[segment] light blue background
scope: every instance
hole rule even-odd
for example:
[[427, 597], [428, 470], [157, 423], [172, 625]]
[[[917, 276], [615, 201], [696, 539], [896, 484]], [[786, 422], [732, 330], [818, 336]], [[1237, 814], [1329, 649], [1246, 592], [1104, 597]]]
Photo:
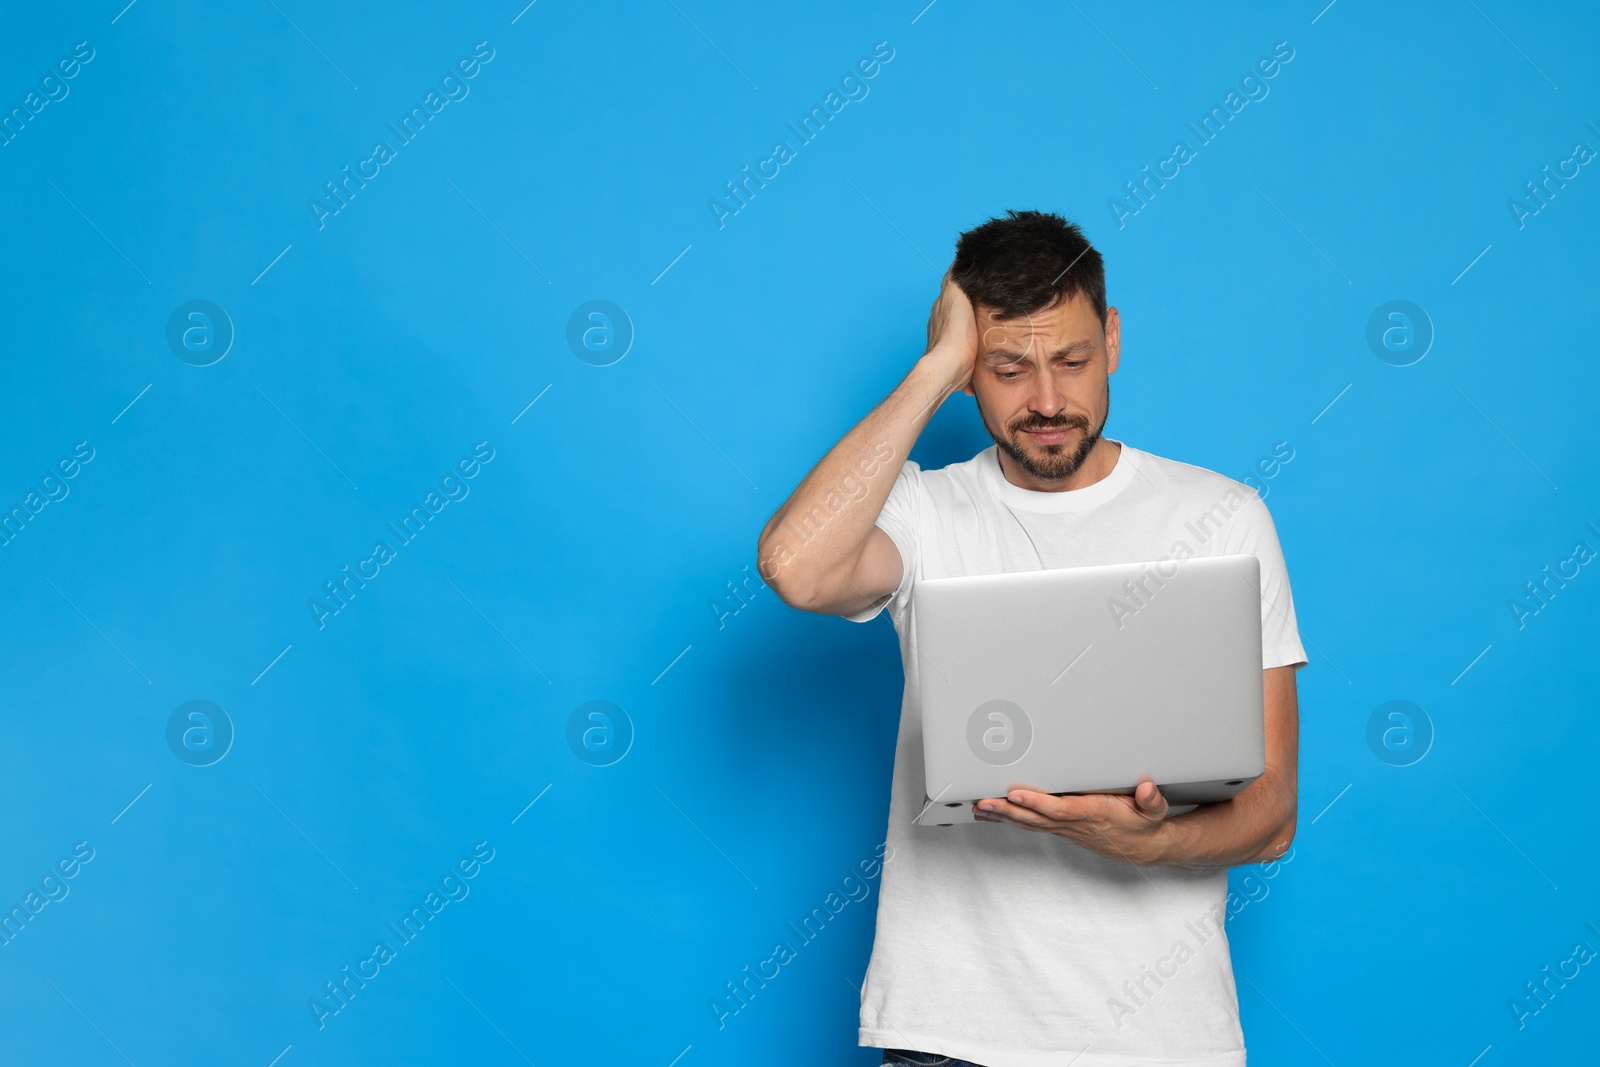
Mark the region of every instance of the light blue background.
[[[1573, 1063], [1596, 1040], [1600, 975], [1589, 965], [1519, 1030], [1509, 1002], [1582, 941], [1600, 950], [1593, 806], [1598, 571], [1589, 565], [1520, 630], [1507, 601], [1581, 540], [1600, 549], [1594, 428], [1600, 171], [1591, 163], [1520, 229], [1507, 201], [1581, 140], [1600, 150], [1600, 23], [1580, 6], [1491, 2], [1190, 5], [834, 3], [775, 8], [704, 0], [426, 5], [115, 1], [6, 14], [0, 104], [11, 109], [82, 39], [96, 56], [0, 153], [5, 198], [0, 503], [11, 509], [81, 440], [96, 455], [0, 554], [6, 621], [0, 904], [16, 904], [78, 840], [96, 856], [0, 953], [5, 1059], [28, 1064], [668, 1063], [877, 1063], [853, 1045], [878, 883], [720, 1030], [708, 1004], [883, 841], [901, 679], [893, 627], [802, 615], [763, 590], [719, 628], [714, 604], [751, 567], [760, 526], [822, 453], [894, 385], [920, 352], [925, 317], [957, 232], [1011, 206], [1076, 217], [1103, 251], [1125, 338], [1108, 434], [1240, 478], [1282, 441], [1295, 453], [1268, 485], [1304, 635], [1300, 824], [1292, 860], [1228, 926], [1252, 1063]], [[470, 889], [320, 1031], [306, 1003], [482, 840], [497, 850]], [[1295, 50], [1269, 87], [1122, 229], [1106, 204], [1282, 40]], [[306, 204], [482, 40], [495, 59], [321, 231]], [[307, 603], [483, 440], [496, 458], [321, 631]], [[721, 230], [706, 204], [882, 40], [895, 58]], [[225, 359], [196, 369], [166, 347], [167, 316], [193, 298], [225, 307], [238, 334]], [[194, 698], [222, 705], [238, 735], [220, 763], [188, 767], [166, 745], [167, 716]], [[620, 363], [596, 368], [566, 347], [567, 316], [591, 298], [626, 308], [637, 337]], [[1368, 315], [1392, 298], [1424, 307], [1437, 336], [1422, 362], [1395, 368], [1367, 348]], [[573, 708], [599, 698], [625, 708], [637, 736], [614, 766], [585, 765], [564, 739]], [[1374, 708], [1400, 698], [1424, 708], [1437, 736], [1420, 763], [1390, 767], [1365, 740]], [[989, 443], [964, 396], [935, 417], [914, 456], [927, 467], [965, 458]]]

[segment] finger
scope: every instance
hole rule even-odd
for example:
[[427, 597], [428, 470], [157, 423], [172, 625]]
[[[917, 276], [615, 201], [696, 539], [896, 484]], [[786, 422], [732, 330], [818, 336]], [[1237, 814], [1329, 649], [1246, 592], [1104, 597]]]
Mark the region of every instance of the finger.
[[[1130, 817], [1137, 817], [1137, 821], [1144, 821], [1152, 817], [1152, 809], [1148, 809], [1142, 797], [1149, 795], [1142, 789], [1147, 779], [1138, 784], [1132, 794], [1091, 792], [1058, 799], [1070, 799], [1079, 803], [1085, 818], [1099, 818], [1111, 824], [1133, 827], [1136, 822], [1130, 822]], [[1165, 802], [1156, 791], [1158, 810], [1165, 812]], [[1150, 788], [1155, 789], [1154, 783], [1150, 782]]]
[[1057, 823], [1047, 814], [1025, 806], [1013, 803], [1004, 798], [988, 798], [978, 802], [978, 814], [988, 813], [1005, 817], [1007, 820], [1033, 828], [1055, 828]]
[[1125, 820], [1134, 801], [1126, 795], [1094, 792], [1058, 795], [1025, 790], [1014, 790], [1012, 795], [1022, 798], [1037, 798], [1036, 800], [1024, 799], [1023, 803], [1057, 819], [1078, 822], [1089, 821], [1112, 822]]
[[981, 821], [991, 823], [995, 825], [1004, 826], [1028, 832], [1044, 834], [1060, 835], [1059, 829], [1047, 826], [1027, 824], [1008, 819], [992, 817]]
[[1001, 813], [985, 811], [975, 812], [975, 821], [1006, 825], [1022, 829], [1038, 832], [1056, 832], [1061, 828], [1059, 824], [1055, 824], [1045, 820], [1034, 822], [1026, 822]]
[[1143, 814], [1155, 819], [1164, 818], [1169, 810], [1169, 805], [1156, 784], [1151, 779], [1146, 779], [1139, 784], [1135, 792], [1135, 797], [1138, 808]]
[[1007, 799], [1014, 805], [1036, 812], [1046, 817], [1060, 822], [1081, 821], [1090, 817], [1094, 802], [1082, 797], [1059, 796], [1027, 789], [1017, 789], [1010, 792]]

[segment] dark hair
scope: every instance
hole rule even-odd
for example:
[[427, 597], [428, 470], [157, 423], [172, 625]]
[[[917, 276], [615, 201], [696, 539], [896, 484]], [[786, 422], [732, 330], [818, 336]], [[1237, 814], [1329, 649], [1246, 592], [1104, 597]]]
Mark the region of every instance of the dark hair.
[[1005, 218], [995, 217], [960, 235], [951, 275], [973, 302], [996, 308], [1000, 318], [1014, 318], [1030, 314], [1080, 292], [1090, 303], [1104, 327], [1107, 308], [1103, 259], [1076, 225], [1056, 214], [1032, 211], [1008, 211]]

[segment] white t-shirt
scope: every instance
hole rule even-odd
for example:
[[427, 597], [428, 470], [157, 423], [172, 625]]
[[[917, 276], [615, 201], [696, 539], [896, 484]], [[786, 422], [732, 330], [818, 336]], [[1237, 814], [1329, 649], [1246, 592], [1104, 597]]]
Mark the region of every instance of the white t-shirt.
[[[874, 945], [862, 992], [860, 1045], [905, 1048], [971, 1060], [986, 1067], [1243, 1067], [1246, 1061], [1228, 943], [1223, 927], [1227, 871], [1135, 866], [1102, 856], [1061, 837], [1000, 824], [971, 822], [943, 828], [912, 825], [926, 795], [919, 696], [920, 668], [910, 591], [919, 579], [1250, 552], [1261, 561], [1263, 668], [1305, 663], [1282, 554], [1270, 515], [1254, 489], [1210, 471], [1123, 446], [1111, 473], [1096, 483], [1071, 491], [1037, 493], [1006, 481], [994, 445], [967, 461], [928, 472], [906, 460], [877, 522], [900, 548], [903, 580], [886, 602], [899, 636], [906, 682], [895, 757], [887, 843]], [[886, 605], [882, 603], [848, 618], [866, 623]]]

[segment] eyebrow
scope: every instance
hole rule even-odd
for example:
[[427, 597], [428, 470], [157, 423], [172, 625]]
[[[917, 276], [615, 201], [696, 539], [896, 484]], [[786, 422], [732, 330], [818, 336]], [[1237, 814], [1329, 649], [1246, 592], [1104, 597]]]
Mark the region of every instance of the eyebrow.
[[[989, 364], [1006, 364], [1018, 362], [1026, 357], [1026, 353], [1008, 348], [992, 348], [985, 355], [985, 362]], [[1052, 352], [1051, 359], [1093, 353], [1094, 345], [1088, 340], [1078, 340]]]

